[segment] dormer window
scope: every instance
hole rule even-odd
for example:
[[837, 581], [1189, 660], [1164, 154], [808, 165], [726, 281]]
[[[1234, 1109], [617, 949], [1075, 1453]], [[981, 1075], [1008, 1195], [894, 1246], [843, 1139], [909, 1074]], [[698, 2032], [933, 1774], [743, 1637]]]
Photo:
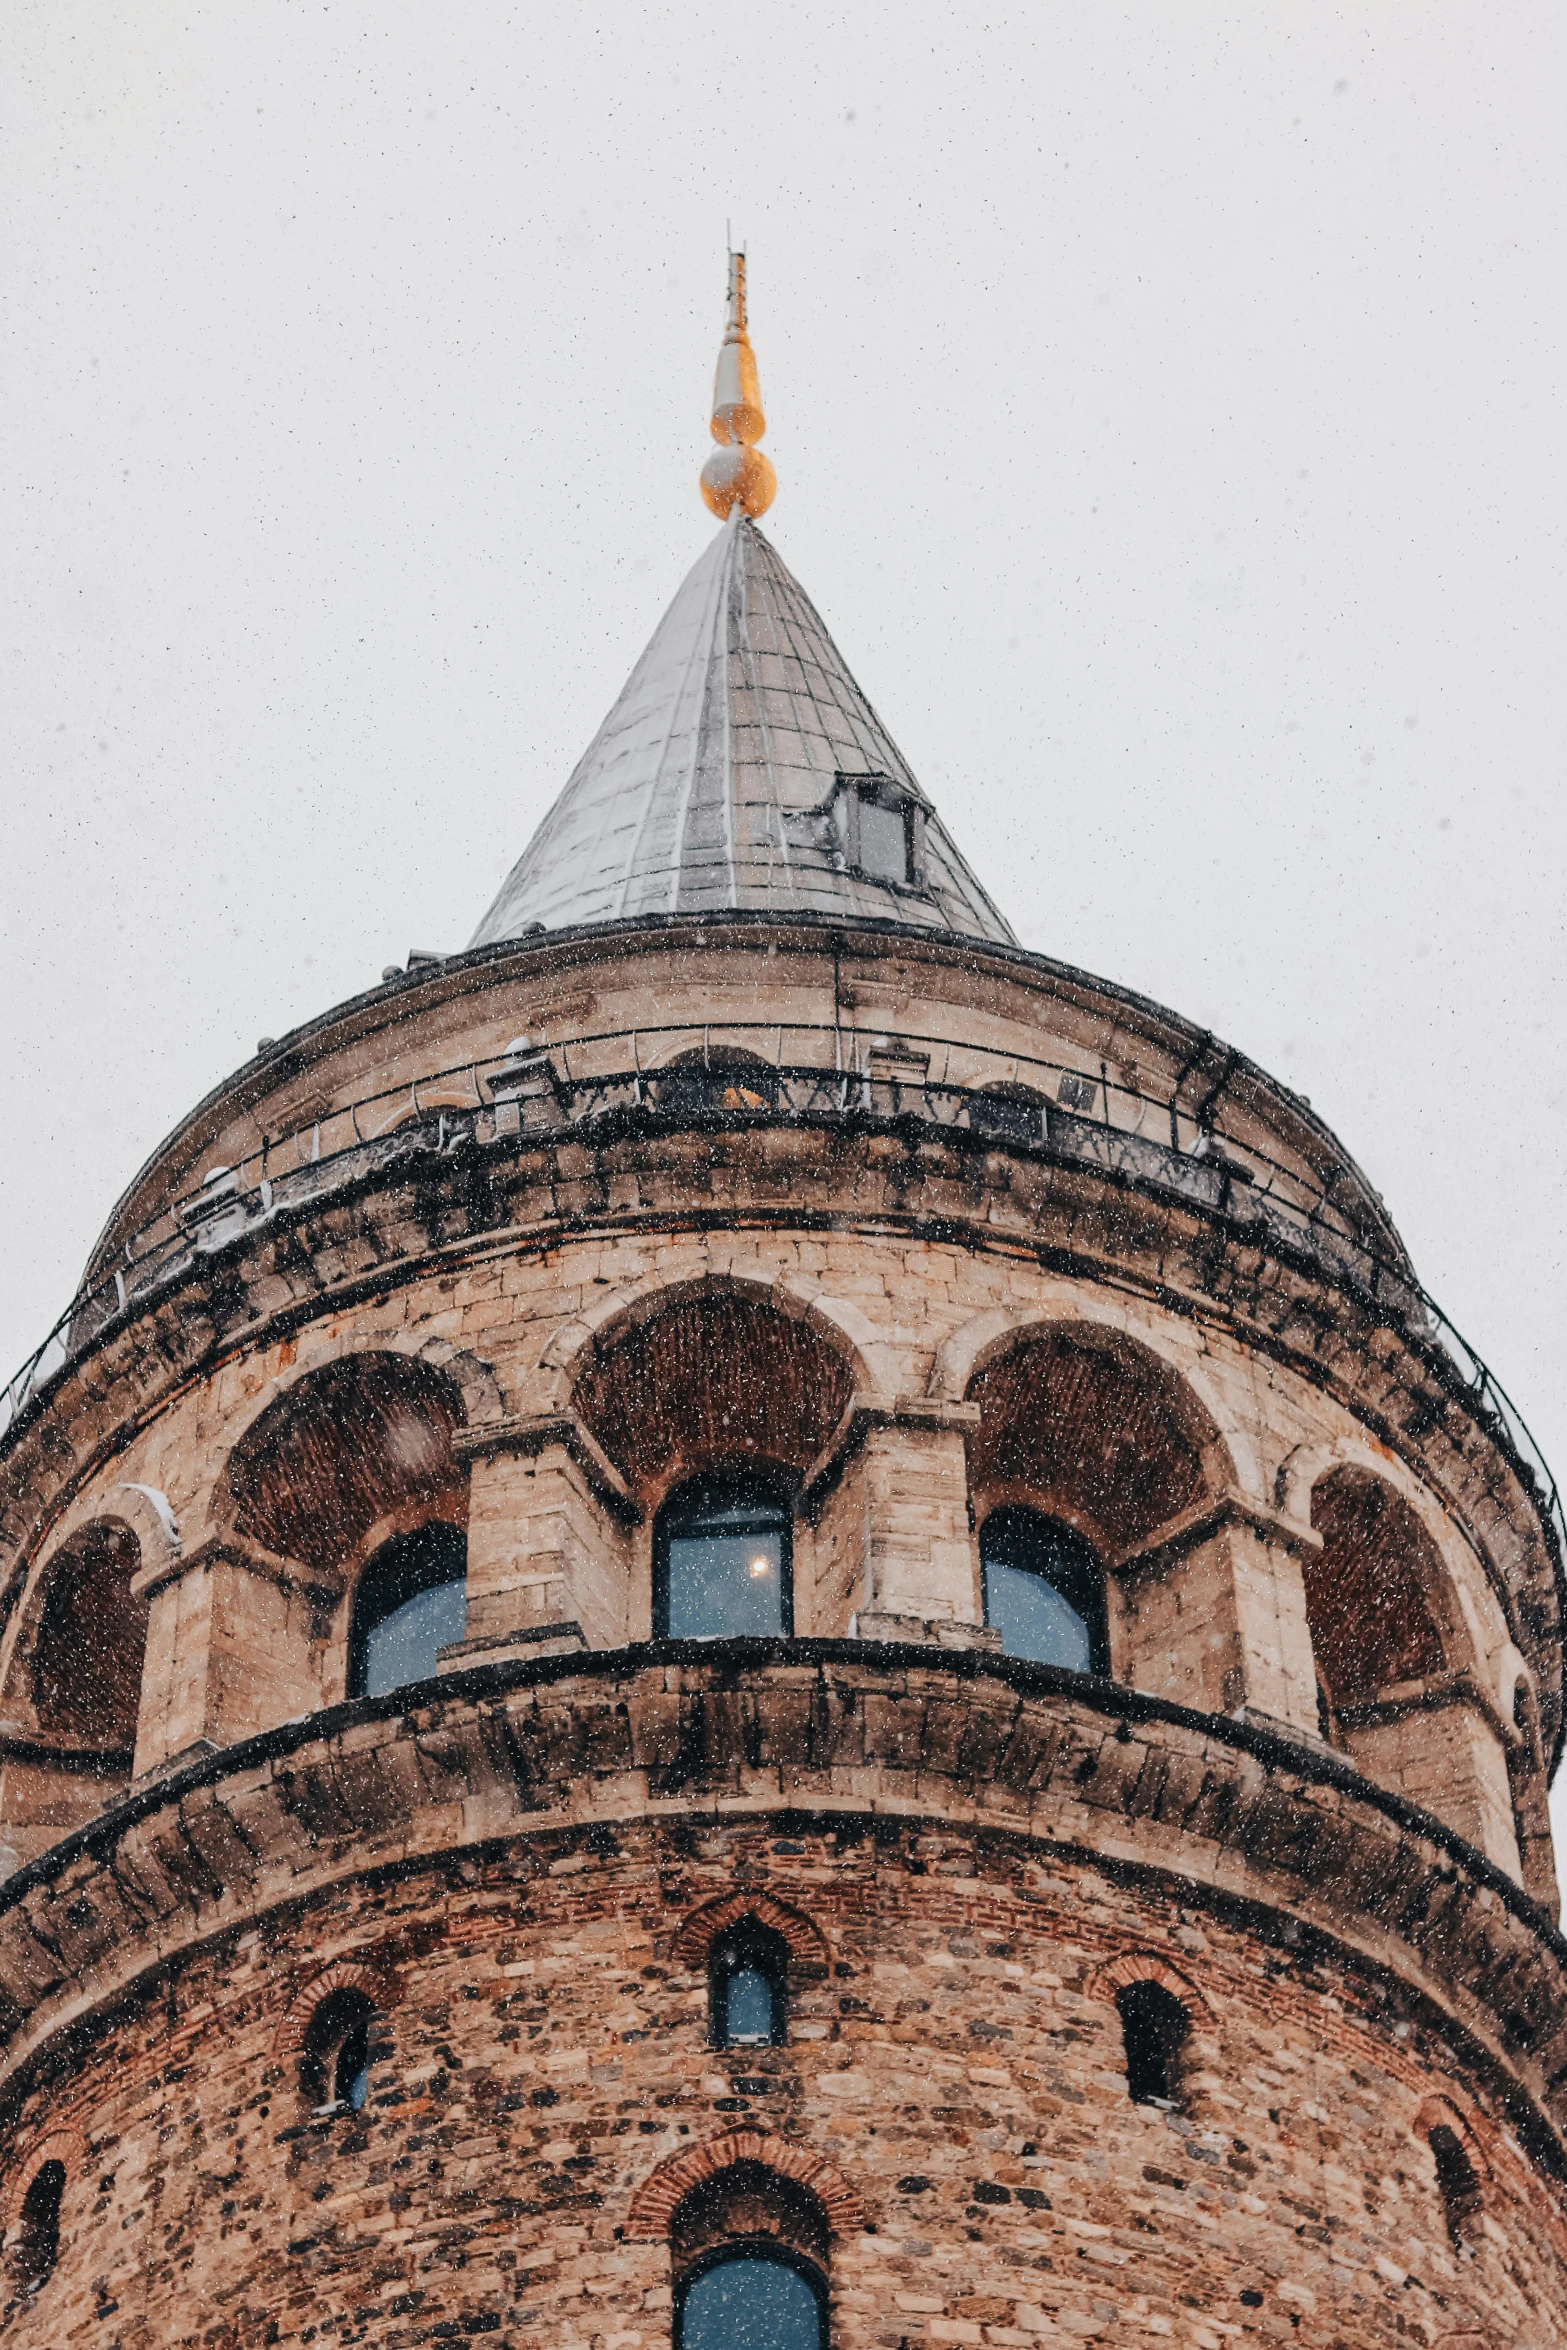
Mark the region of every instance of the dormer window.
[[923, 810], [912, 793], [885, 776], [839, 775], [839, 817], [846, 862], [866, 877], [900, 887], [923, 887]]

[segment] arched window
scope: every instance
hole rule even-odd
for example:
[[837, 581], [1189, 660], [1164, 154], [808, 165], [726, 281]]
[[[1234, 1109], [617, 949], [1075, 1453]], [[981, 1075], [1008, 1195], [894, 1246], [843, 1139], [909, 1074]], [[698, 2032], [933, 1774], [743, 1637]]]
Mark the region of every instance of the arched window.
[[61, 2208], [66, 2179], [64, 2164], [56, 2158], [43, 2163], [27, 2188], [22, 2203], [18, 2236], [13, 2256], [13, 2270], [20, 2290], [34, 2293], [47, 2281], [58, 2260]]
[[822, 2207], [813, 2193], [756, 2162], [739, 2162], [717, 2174], [684, 2197], [671, 2222], [671, 2252], [675, 2274], [675, 2350], [825, 2350], [828, 2231]]
[[363, 1572], [355, 1599], [350, 1644], [349, 1695], [376, 1696], [435, 1675], [439, 1648], [462, 1639], [466, 1624], [466, 1538], [459, 1528], [436, 1522], [386, 1543]]
[[1473, 2250], [1481, 2234], [1481, 2185], [1479, 2176], [1457, 2132], [1442, 2123], [1430, 2129], [1429, 2142], [1450, 2241], [1459, 2250]]
[[824, 2350], [823, 2290], [806, 2268], [773, 2248], [754, 2245], [716, 2253], [684, 2279], [677, 2302], [676, 2350]]
[[741, 1474], [705, 1476], [683, 1485], [666, 1501], [656, 1523], [654, 1553], [654, 1619], [656, 1636], [674, 1639], [786, 1635], [792, 1633], [791, 1512], [781, 1488], [765, 1477]]
[[305, 2034], [303, 2080], [306, 2096], [316, 2109], [340, 2106], [357, 2112], [363, 2107], [368, 2094], [372, 2052], [372, 2032], [376, 2011], [370, 1999], [361, 1990], [342, 1986], [322, 2001], [313, 2014]]
[[710, 2033], [713, 2046], [780, 2045], [785, 2039], [788, 1950], [782, 1936], [751, 1918], [743, 1919], [714, 1941], [709, 1961]]
[[1086, 1673], [1109, 1671], [1103, 1572], [1091, 1544], [1071, 1529], [1024, 1507], [1006, 1506], [993, 1511], [984, 1521], [980, 1541], [986, 1623], [1001, 1632], [1004, 1654]]
[[1157, 1981], [1143, 1980], [1125, 1986], [1116, 1994], [1124, 2041], [1128, 2090], [1134, 2102], [1173, 2106], [1179, 2102], [1181, 2056], [1191, 2023], [1183, 2003]]

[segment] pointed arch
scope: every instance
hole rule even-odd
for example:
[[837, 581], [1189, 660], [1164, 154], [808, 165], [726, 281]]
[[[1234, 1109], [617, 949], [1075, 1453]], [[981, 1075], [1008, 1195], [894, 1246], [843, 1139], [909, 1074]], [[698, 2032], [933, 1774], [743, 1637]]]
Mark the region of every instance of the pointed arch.
[[383, 2012], [399, 2004], [403, 1988], [396, 1972], [375, 1956], [363, 1959], [345, 1958], [331, 1961], [297, 1982], [274, 2033], [273, 2052], [278, 2059], [302, 2055], [311, 2020], [324, 2001], [339, 1991], [357, 1991]]
[[861, 2227], [864, 2217], [863, 2201], [843, 2172], [825, 2158], [769, 2133], [739, 2129], [681, 2152], [656, 2168], [634, 2193], [625, 2233], [635, 2241], [666, 2237], [678, 2206], [692, 2189], [737, 2164], [756, 2164], [812, 2192], [820, 2202], [834, 2236]]
[[690, 1913], [679, 1927], [671, 1945], [671, 1955], [679, 1965], [695, 1970], [704, 1965], [714, 1942], [731, 1927], [750, 1917], [779, 1935], [787, 1947], [791, 1966], [824, 1972], [830, 1962], [830, 1949], [820, 1929], [805, 1914], [764, 1893], [741, 1890], [705, 1903]]
[[1086, 1985], [1086, 1996], [1109, 2005], [1115, 2004], [1118, 1993], [1146, 1980], [1158, 1983], [1185, 2007], [1194, 2022], [1212, 2020], [1212, 2004], [1191, 1978], [1158, 1953], [1144, 1949], [1126, 1950], [1100, 1966]]

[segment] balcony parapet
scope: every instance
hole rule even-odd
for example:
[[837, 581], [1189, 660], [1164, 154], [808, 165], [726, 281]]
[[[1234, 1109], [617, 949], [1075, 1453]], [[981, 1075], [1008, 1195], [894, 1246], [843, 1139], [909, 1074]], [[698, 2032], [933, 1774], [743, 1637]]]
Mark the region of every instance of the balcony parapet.
[[[1083, 1172], [1210, 1220], [1244, 1247], [1278, 1257], [1352, 1297], [1424, 1358], [1440, 1385], [1504, 1451], [1539, 1519], [1560, 1598], [1567, 1600], [1567, 1519], [1555, 1480], [1525, 1421], [1500, 1384], [1403, 1261], [1368, 1244], [1336, 1202], [1337, 1176], [1316, 1185], [1226, 1131], [1210, 1084], [1198, 1124], [1175, 1087], [1161, 1098], [1102, 1077], [1093, 1083], [1097, 1114], [1062, 1107], [1046, 1087], [1090, 1080], [1062, 1065], [963, 1047], [963, 1084], [930, 1075], [937, 1039], [905, 1031], [868, 1039], [856, 1067], [843, 1068], [840, 1030], [715, 1028], [625, 1032], [515, 1049], [370, 1098], [274, 1141], [240, 1165], [220, 1170], [127, 1243], [125, 1262], [81, 1291], [0, 1396], [0, 1460], [64, 1375], [129, 1320], [150, 1310], [206, 1265], [219, 1263], [266, 1233], [376, 1184], [429, 1168], [491, 1162], [530, 1147], [570, 1140], [602, 1148], [634, 1135], [776, 1127], [896, 1134], [912, 1145], [937, 1139], [967, 1154], [1005, 1153]], [[690, 1039], [699, 1061], [646, 1066], [653, 1053]], [[814, 1046], [816, 1059], [786, 1057], [784, 1039]], [[744, 1069], [724, 1056], [745, 1050]]]
[[1207, 1715], [1117, 1686], [964, 1648], [803, 1640], [660, 1644], [479, 1665], [382, 1698], [348, 1703], [171, 1768], [17, 1871], [0, 1889], [0, 2075], [26, 2075], [62, 2033], [74, 2033], [207, 1939], [371, 1871], [446, 1865], [455, 1854], [511, 1851], [542, 1876], [561, 1855], [662, 1820], [770, 1815], [955, 1827], [1016, 1858], [1013, 1897], [1026, 1906], [1029, 1857], [1042, 1846], [1119, 1874], [1181, 1882], [1183, 1900], [1245, 1909], [1284, 1969], [1327, 1946], [1382, 1989], [1390, 2020], [1434, 2011], [1465, 2061], [1488, 2073], [1529, 2150], [1567, 2176], [1567, 1943], [1519, 1887], [1450, 1830], [1313, 1742], [1249, 1720]]

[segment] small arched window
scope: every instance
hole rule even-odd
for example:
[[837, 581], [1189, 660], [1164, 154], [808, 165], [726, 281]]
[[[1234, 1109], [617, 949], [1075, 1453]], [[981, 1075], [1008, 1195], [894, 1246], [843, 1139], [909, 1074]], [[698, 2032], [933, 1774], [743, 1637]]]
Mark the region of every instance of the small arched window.
[[1134, 2102], [1172, 2107], [1179, 2103], [1181, 2058], [1191, 2023], [1185, 2005], [1159, 1982], [1144, 1979], [1121, 1988], [1116, 2001], [1122, 2023], [1128, 2091]]
[[37, 2292], [52, 2273], [58, 2260], [61, 2209], [66, 2179], [64, 2164], [56, 2158], [43, 2163], [27, 2187], [22, 2203], [19, 2230], [12, 2263], [18, 2287], [24, 2292]]
[[750, 2246], [716, 2254], [685, 2279], [677, 2302], [676, 2350], [823, 2350], [825, 2337], [822, 2288], [805, 2268], [770, 2247]]
[[713, 2046], [782, 2045], [786, 2035], [787, 1946], [781, 1935], [748, 1917], [714, 1940], [709, 1962], [709, 1995], [710, 2033]]
[[310, 2103], [318, 2110], [342, 2107], [356, 2112], [362, 2109], [368, 2095], [372, 2054], [372, 2032], [376, 2016], [374, 2005], [362, 1990], [342, 1986], [321, 2002], [310, 2019], [304, 2042], [303, 2086]]
[[701, 1477], [682, 1486], [667, 1500], [656, 1522], [654, 1552], [654, 1636], [678, 1640], [788, 1634], [792, 1633], [791, 1512], [784, 1492], [768, 1478], [742, 1474]]
[[435, 1675], [440, 1647], [462, 1640], [466, 1624], [466, 1539], [460, 1528], [436, 1522], [386, 1543], [363, 1572], [355, 1598], [351, 1631], [348, 1687], [350, 1696], [376, 1696]]
[[993, 1510], [983, 1523], [980, 1542], [986, 1623], [1001, 1632], [1004, 1654], [1085, 1673], [1108, 1672], [1104, 1574], [1092, 1546], [1077, 1532], [1028, 1508], [1009, 1506]]
[[1481, 2180], [1457, 2132], [1442, 2123], [1430, 2129], [1429, 2142], [1450, 2242], [1460, 2251], [1474, 2250], [1481, 2233]]

